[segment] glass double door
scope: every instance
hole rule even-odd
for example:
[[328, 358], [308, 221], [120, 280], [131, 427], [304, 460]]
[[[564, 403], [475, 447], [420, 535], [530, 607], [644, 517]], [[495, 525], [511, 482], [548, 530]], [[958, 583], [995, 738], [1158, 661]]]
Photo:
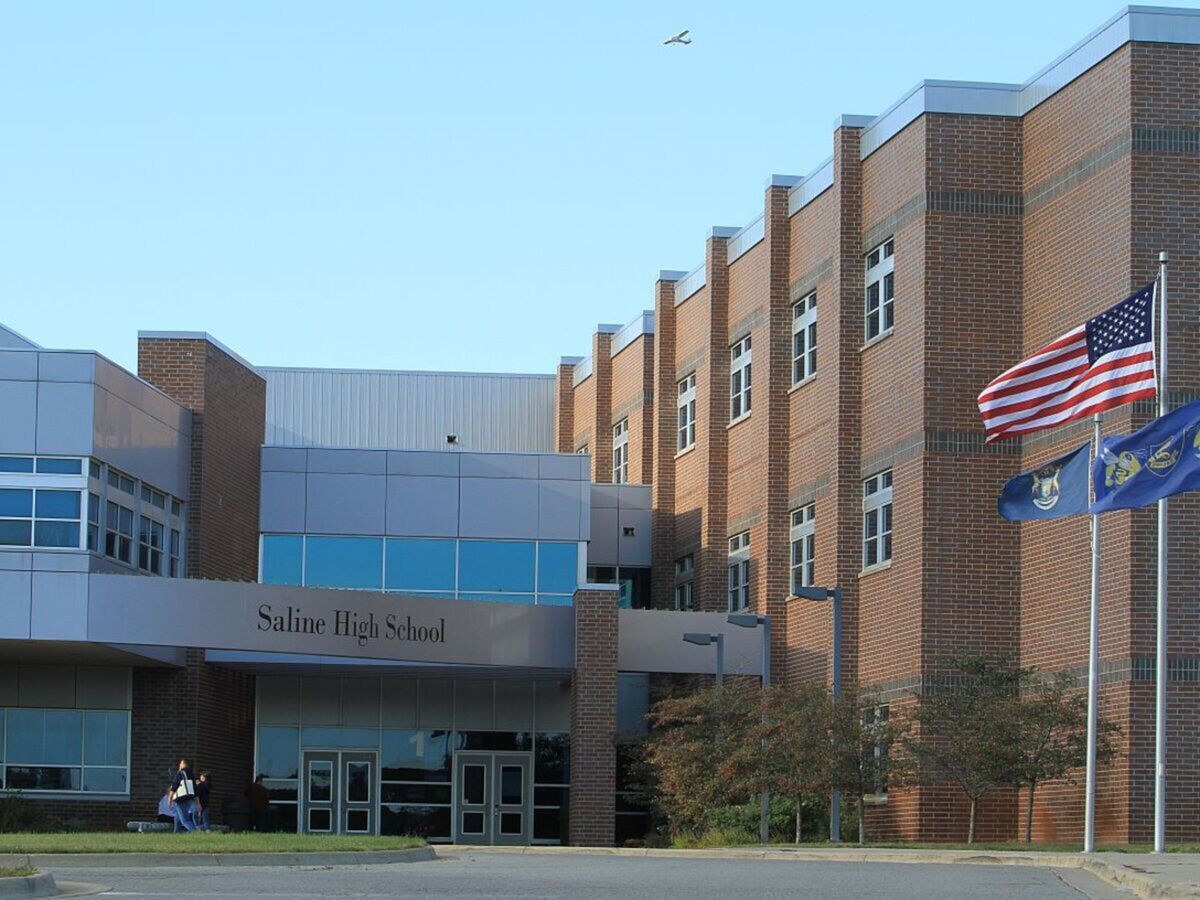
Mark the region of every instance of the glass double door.
[[531, 842], [532, 754], [522, 752], [510, 753], [479, 751], [457, 751], [455, 757], [454, 842], [466, 844], [525, 845]]
[[301, 832], [315, 834], [377, 834], [377, 753], [369, 751], [311, 751], [304, 752]]

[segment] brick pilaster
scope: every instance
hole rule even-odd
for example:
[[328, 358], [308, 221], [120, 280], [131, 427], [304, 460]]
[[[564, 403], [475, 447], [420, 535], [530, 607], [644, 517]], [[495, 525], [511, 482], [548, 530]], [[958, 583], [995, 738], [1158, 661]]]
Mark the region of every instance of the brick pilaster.
[[618, 615], [617, 589], [581, 589], [574, 596], [575, 670], [572, 678], [571, 715], [569, 842], [575, 846], [612, 846], [615, 841], [616, 733]]
[[678, 413], [677, 397], [675, 287], [679, 273], [662, 273], [655, 286], [655, 335], [653, 368], [654, 388], [653, 419], [654, 439], [651, 487], [652, 505], [652, 605], [657, 608], [671, 608], [674, 603], [675, 517], [675, 456], [677, 451]]
[[564, 360], [557, 366], [555, 417], [555, 441], [557, 453], [571, 453], [575, 452], [574, 439], [574, 388], [573, 384], [574, 362]]
[[728, 427], [730, 420], [729, 380], [730, 376], [728, 243], [726, 237], [710, 236], [706, 245], [706, 277], [708, 290], [710, 327], [708, 337], [709, 380], [707, 394], [707, 419], [698, 416], [698, 422], [707, 422], [706, 434], [697, 434], [698, 445], [707, 450], [708, 479], [704, 506], [701, 511], [701, 547], [696, 562], [697, 571], [695, 601], [696, 609], [714, 611], [727, 609], [728, 571], [727, 498], [728, 478]]
[[592, 481], [598, 483], [612, 483], [612, 361], [611, 352], [612, 332], [599, 330], [593, 335], [592, 356], [592, 372], [594, 405], [591, 414], [593, 433], [591, 446], [592, 470]]

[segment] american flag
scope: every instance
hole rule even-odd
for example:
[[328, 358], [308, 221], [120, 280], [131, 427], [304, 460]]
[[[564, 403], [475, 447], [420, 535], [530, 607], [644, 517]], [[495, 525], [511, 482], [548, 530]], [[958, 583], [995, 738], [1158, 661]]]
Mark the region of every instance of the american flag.
[[986, 442], [1049, 428], [1138, 400], [1156, 396], [1153, 320], [1155, 282], [1150, 283], [1117, 305], [1078, 326], [997, 377], [980, 393], [978, 401], [987, 434]]

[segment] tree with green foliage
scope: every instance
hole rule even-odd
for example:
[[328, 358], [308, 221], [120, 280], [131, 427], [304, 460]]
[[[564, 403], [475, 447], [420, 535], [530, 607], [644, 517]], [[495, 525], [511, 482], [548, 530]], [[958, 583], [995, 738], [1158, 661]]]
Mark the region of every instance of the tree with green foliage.
[[[1025, 842], [1031, 844], [1034, 801], [1037, 786], [1045, 781], [1062, 779], [1075, 784], [1075, 773], [1087, 764], [1087, 695], [1077, 688], [1071, 675], [1060, 674], [1054, 679], [1038, 684], [1031, 678], [1008, 729], [1006, 763], [1010, 784], [1026, 789]], [[1111, 760], [1116, 752], [1115, 739], [1120, 729], [1113, 723], [1098, 716], [1097, 735], [1097, 766]]]
[[911, 762], [902, 751], [906, 724], [891, 718], [888, 707], [873, 693], [851, 685], [842, 689], [831, 705], [830, 737], [832, 760], [832, 785], [855, 802], [858, 820], [858, 838], [860, 845], [866, 842], [865, 798], [869, 795], [881, 795], [890, 788], [906, 784], [911, 778]]
[[832, 787], [833, 762], [830, 735], [832, 716], [831, 696], [825, 685], [816, 681], [806, 681], [794, 686], [772, 686], [767, 693], [767, 717], [762, 726], [764, 741], [764, 785], [773, 795], [795, 798], [795, 843], [801, 842], [804, 795], [828, 795]]
[[914, 728], [904, 739], [905, 748], [915, 763], [923, 783], [953, 783], [969, 801], [967, 843], [974, 843], [977, 806], [983, 797], [1011, 781], [1011, 731], [1019, 706], [1021, 687], [1031, 678], [1031, 670], [1014, 667], [1007, 658], [972, 655], [952, 660], [953, 675], [927, 688], [917, 697], [918, 703], [910, 715]]

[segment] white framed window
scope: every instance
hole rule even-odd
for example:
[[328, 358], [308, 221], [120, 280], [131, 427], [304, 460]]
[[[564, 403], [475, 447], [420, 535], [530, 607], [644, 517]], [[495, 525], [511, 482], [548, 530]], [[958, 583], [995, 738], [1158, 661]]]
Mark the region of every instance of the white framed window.
[[728, 611], [735, 612], [747, 609], [749, 605], [750, 533], [746, 531], [729, 538], [728, 585]]
[[613, 459], [612, 482], [617, 484], [628, 483], [628, 419], [623, 419], [613, 427]]
[[731, 346], [730, 353], [731, 362], [730, 379], [730, 420], [735, 421], [751, 412], [752, 354], [751, 336], [747, 335]]
[[576, 450], [576, 454], [585, 455], [589, 455], [589, 447], [586, 443]]
[[817, 298], [815, 290], [792, 306], [793, 321], [792, 328], [792, 384], [797, 384], [812, 376], [816, 370], [817, 318], [816, 302]]
[[893, 525], [892, 512], [892, 470], [886, 470], [864, 480], [863, 553], [863, 568], [867, 569], [888, 561], [892, 558], [892, 529]]
[[691, 553], [675, 560], [675, 610], [694, 610], [694, 557]]
[[868, 341], [892, 329], [894, 325], [894, 238], [889, 238], [868, 253], [866, 259], [865, 320], [865, 336]]
[[164, 524], [142, 514], [139, 518], [139, 532], [138, 569], [157, 575], [163, 574]]
[[790, 531], [791, 551], [791, 582], [793, 594], [797, 587], [814, 586], [815, 556], [815, 502], [792, 511]]
[[682, 451], [695, 444], [696, 433], [696, 375], [692, 373], [680, 381], [677, 386], [678, 424], [678, 430], [677, 451]]
[[86, 532], [82, 524], [86, 514], [87, 479], [81, 458], [17, 456], [0, 456], [0, 547], [43, 548], [61, 550], [80, 550], [86, 547]]

